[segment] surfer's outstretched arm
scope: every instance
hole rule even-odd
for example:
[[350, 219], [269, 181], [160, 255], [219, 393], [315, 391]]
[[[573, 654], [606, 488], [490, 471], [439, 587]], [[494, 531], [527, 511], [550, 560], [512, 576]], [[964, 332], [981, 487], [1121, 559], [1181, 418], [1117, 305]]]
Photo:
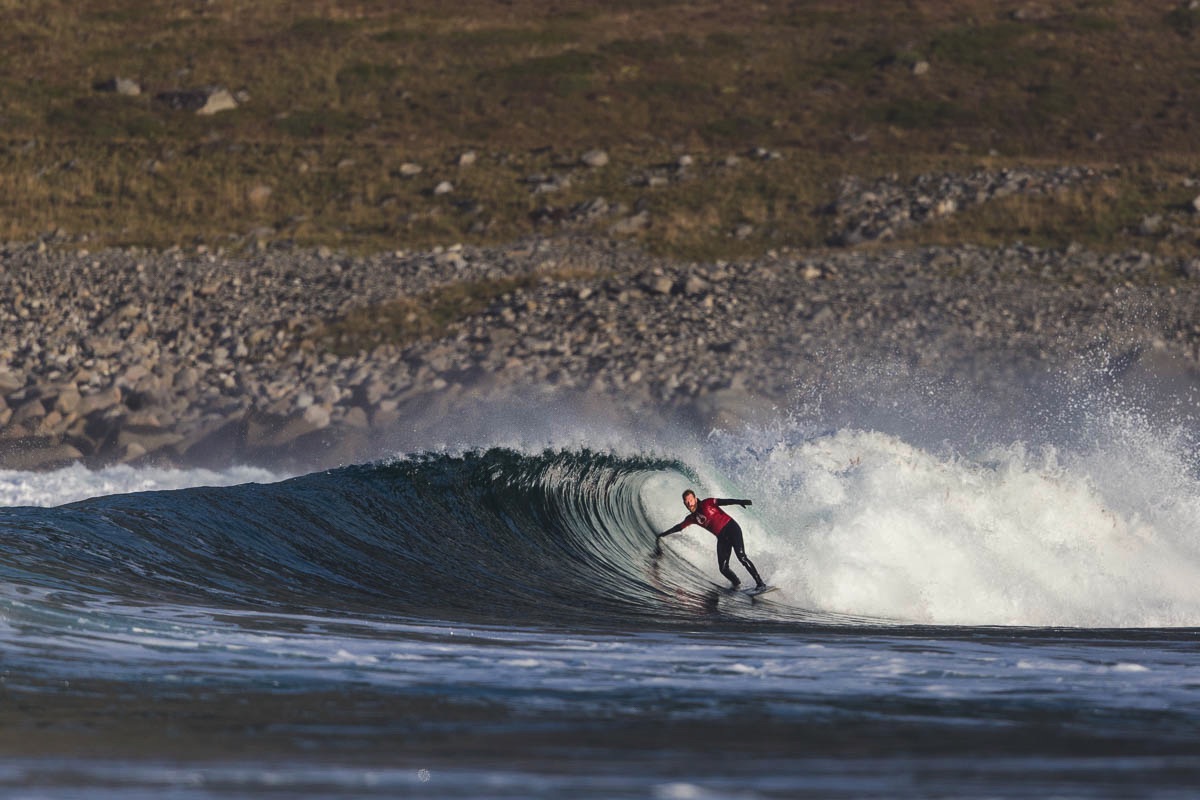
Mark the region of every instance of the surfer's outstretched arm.
[[745, 507], [752, 505], [752, 501], [748, 499], [717, 499], [715, 503], [719, 506], [734, 505], [738, 505]]
[[676, 533], [680, 531], [685, 527], [685, 523], [680, 523], [665, 531], [656, 534], [656, 538], [660, 539], [671, 534]]

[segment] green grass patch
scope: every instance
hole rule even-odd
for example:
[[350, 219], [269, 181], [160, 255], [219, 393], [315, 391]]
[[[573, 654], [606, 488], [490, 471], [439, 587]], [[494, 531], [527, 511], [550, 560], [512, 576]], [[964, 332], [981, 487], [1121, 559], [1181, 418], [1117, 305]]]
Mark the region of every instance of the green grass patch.
[[88, 16], [96, 22], [114, 25], [130, 25], [143, 21], [147, 15], [148, 10], [139, 4], [132, 4], [128, 7], [122, 8], [109, 8], [96, 11]]
[[951, 29], [935, 35], [930, 42], [929, 48], [932, 58], [954, 65], [979, 69], [993, 75], [1011, 71], [1015, 68], [1036, 61], [1037, 57], [1032, 49], [1018, 45], [1030, 32], [1030, 28], [1015, 22], [1003, 22], [990, 25], [973, 25]]
[[853, 11], [830, 8], [817, 8], [806, 5], [793, 4], [786, 12], [775, 12], [769, 15], [766, 21], [771, 26], [786, 26], [805, 30], [834, 28], [835, 29], [848, 29], [847, 18], [854, 15]]
[[685, 35], [675, 34], [648, 38], [630, 39], [622, 38], [605, 43], [600, 48], [600, 52], [620, 59], [641, 62], [653, 62], [688, 56], [697, 50], [697, 45]]
[[371, 40], [379, 44], [408, 46], [416, 44], [423, 44], [432, 41], [434, 37], [429, 31], [419, 29], [393, 28], [372, 35]]
[[491, 49], [560, 47], [571, 44], [575, 39], [575, 35], [559, 26], [539, 26], [535, 27], [490, 27], [467, 31], [459, 31], [449, 34], [444, 42], [449, 46], [457, 48], [486, 48]]
[[632, 97], [659, 104], [665, 100], [678, 102], [683, 101], [694, 103], [708, 103], [712, 101], [716, 92], [712, 86], [684, 79], [664, 78], [647, 78], [629, 82], [625, 87], [626, 92]]
[[854, 80], [861, 83], [875, 75], [879, 68], [895, 60], [897, 49], [896, 44], [888, 40], [872, 39], [856, 47], [835, 53], [824, 65], [828, 76], [844, 80]]
[[307, 17], [295, 21], [288, 29], [290, 36], [308, 46], [317, 45], [334, 45], [343, 43], [361, 28], [361, 24], [353, 20], [337, 19], [331, 19], [323, 17]]
[[1030, 111], [1038, 118], [1042, 120], [1067, 117], [1074, 112], [1078, 106], [1079, 100], [1075, 90], [1064, 80], [1056, 78], [1051, 78], [1027, 88], [1031, 96]]
[[45, 121], [58, 135], [97, 141], [136, 139], [151, 140], [161, 138], [167, 129], [162, 114], [147, 110], [144, 103], [128, 98], [107, 95], [95, 97], [83, 97], [69, 103], [52, 108], [46, 114]]
[[727, 145], [733, 143], [756, 141], [765, 133], [771, 130], [773, 121], [769, 117], [754, 115], [730, 115], [706, 122], [702, 129], [704, 135], [713, 145]]
[[1066, 20], [1065, 27], [1072, 32], [1083, 34], [1111, 33], [1119, 29], [1118, 23], [1111, 18], [1092, 13], [1081, 12], [1070, 15]]
[[954, 103], [944, 100], [925, 98], [902, 98], [868, 111], [867, 118], [874, 121], [911, 130], [935, 129], [958, 124], [969, 124], [975, 120], [974, 113]]
[[1192, 39], [1200, 28], [1200, 8], [1189, 7], [1181, 4], [1166, 14], [1163, 19], [1166, 25], [1177, 34], [1188, 39]]
[[348, 136], [364, 129], [370, 123], [357, 113], [331, 109], [318, 111], [302, 110], [294, 111], [273, 120], [274, 128], [290, 137], [301, 139], [312, 139]]
[[481, 76], [481, 83], [494, 85], [501, 90], [514, 93], [528, 93], [547, 92], [563, 97], [583, 91], [590, 87], [594, 73], [604, 63], [602, 57], [595, 53], [576, 50], [569, 50], [556, 54], [529, 58], [509, 64]]
[[395, 82], [404, 74], [404, 69], [393, 63], [374, 63], [362, 61], [355, 61], [339, 69], [336, 75], [336, 83], [343, 94], [351, 95], [374, 94], [385, 92], [394, 86]]

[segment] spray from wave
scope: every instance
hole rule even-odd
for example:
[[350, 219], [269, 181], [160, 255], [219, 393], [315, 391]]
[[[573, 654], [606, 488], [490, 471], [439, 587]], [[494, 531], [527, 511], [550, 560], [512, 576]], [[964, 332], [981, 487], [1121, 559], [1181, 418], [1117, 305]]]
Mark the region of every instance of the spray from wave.
[[933, 380], [895, 363], [860, 364], [844, 372], [837, 392], [812, 396], [784, 419], [752, 431], [716, 434], [710, 447], [720, 472], [767, 495], [761, 512], [777, 579], [795, 587], [800, 604], [824, 610], [933, 624], [1101, 627], [1200, 626], [1200, 466], [1196, 457], [1199, 428], [1186, 394], [1172, 385], [1119, 379], [1129, 367], [1092, 353], [1070, 369], [1048, 368], [1045, 373], [1015, 377], [1011, 395], [984, 393], [974, 381]]

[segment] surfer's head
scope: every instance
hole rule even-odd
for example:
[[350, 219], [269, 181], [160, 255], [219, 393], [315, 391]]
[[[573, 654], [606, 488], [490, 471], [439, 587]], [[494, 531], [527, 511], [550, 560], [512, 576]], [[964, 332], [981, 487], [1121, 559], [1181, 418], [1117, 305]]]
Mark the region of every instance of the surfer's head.
[[692, 489], [685, 490], [682, 495], [683, 501], [689, 512], [694, 512], [698, 504], [697, 496]]

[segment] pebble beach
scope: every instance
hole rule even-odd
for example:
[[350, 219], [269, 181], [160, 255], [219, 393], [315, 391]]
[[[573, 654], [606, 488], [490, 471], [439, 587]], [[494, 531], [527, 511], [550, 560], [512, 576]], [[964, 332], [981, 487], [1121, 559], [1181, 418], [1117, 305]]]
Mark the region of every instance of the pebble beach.
[[[51, 241], [6, 244], [0, 252], [0, 469], [43, 470], [74, 463], [185, 466], [240, 464], [312, 468], [386, 456], [390, 449], [420, 443], [423, 429], [457, 413], [467, 425], [483, 404], [501, 400], [530, 408], [561, 399], [609, 413], [649, 416], [702, 429], [737, 426], [843, 380], [830, 364], [887, 365], [892, 377], [970, 383], [995, 398], [1028, 390], [1028, 378], [1086, 360], [1116, 382], [1131, 374], [1168, 381], [1174, 393], [1195, 386], [1200, 352], [1200, 267], [1146, 252], [1098, 253], [1076, 246], [1053, 250], [1025, 246], [902, 247], [890, 241], [898, 229], [1012, 192], [1038, 192], [1095, 179], [1086, 169], [927, 179], [897, 188], [878, 182], [848, 182], [833, 212], [846, 232], [823, 250], [776, 249], [745, 261], [696, 263], [652, 257], [628, 239], [562, 231], [497, 247], [450, 245], [427, 252], [394, 251], [365, 257], [281, 243], [239, 255], [198, 248], [89, 250]], [[456, 284], [505, 280], [514, 286], [439, 334], [346, 352], [330, 346], [322, 332], [354, 310], [424, 296]]]

